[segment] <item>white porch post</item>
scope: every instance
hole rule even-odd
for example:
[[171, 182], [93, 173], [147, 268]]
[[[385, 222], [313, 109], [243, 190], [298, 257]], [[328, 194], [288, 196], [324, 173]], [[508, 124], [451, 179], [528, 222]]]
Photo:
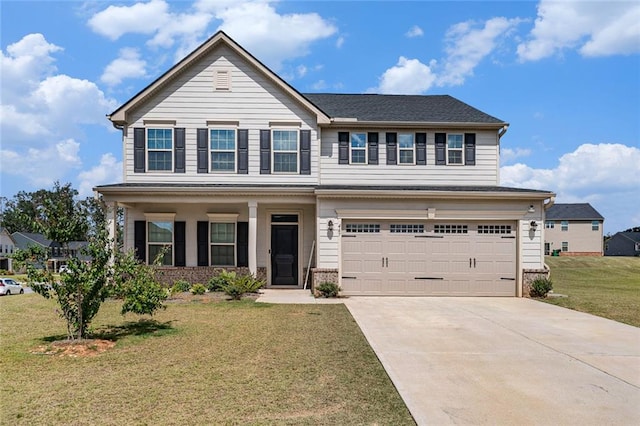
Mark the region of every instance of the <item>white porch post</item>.
[[[116, 202], [106, 202], [106, 223], [109, 239], [109, 251], [118, 246], [117, 245], [116, 239], [117, 231], [117, 206]], [[110, 263], [114, 263], [114, 258], [112, 254]]]
[[249, 201], [248, 204], [249, 213], [248, 222], [248, 266], [250, 271], [252, 275], [257, 275], [257, 201]]

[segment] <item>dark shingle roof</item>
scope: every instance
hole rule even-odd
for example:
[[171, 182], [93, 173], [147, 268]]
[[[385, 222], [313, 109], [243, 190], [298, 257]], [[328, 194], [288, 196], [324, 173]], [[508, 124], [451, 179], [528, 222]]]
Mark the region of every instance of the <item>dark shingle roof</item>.
[[49, 247], [52, 243], [52, 241], [48, 239], [43, 235], [38, 233], [14, 232], [12, 235], [17, 247], [21, 249], [26, 249], [30, 246], [35, 245], [39, 245], [43, 247]]
[[604, 220], [604, 217], [597, 212], [589, 203], [584, 203], [564, 204], [556, 203], [546, 211], [546, 219], [553, 220], [553, 219], [594, 220]]
[[448, 95], [392, 95], [370, 94], [330, 94], [308, 93], [303, 95], [314, 104], [332, 118], [355, 118], [360, 121], [448, 123], [473, 123], [494, 124], [498, 125], [506, 123]]

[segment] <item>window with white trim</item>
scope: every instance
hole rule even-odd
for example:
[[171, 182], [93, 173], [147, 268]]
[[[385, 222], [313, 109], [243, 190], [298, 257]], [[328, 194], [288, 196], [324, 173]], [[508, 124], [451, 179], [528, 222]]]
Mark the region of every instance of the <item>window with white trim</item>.
[[367, 164], [367, 138], [366, 133], [351, 133], [350, 146], [350, 164]]
[[211, 171], [216, 172], [236, 172], [236, 131], [233, 129], [210, 129], [210, 141]]
[[351, 224], [346, 224], [345, 228], [346, 232], [353, 233], [380, 233], [380, 224], [355, 224], [349, 223]]
[[568, 221], [564, 220], [562, 221], [561, 222], [561, 231], [568, 231], [569, 223]]
[[462, 225], [442, 224], [434, 225], [434, 233], [441, 234], [468, 234], [468, 225]]
[[404, 134], [400, 133], [402, 134], [398, 134], [398, 164], [404, 164], [411, 165], [415, 164], [415, 149], [414, 134]]
[[164, 250], [166, 250], [160, 262], [161, 265], [171, 266], [173, 262], [173, 221], [148, 221], [147, 224], [148, 260], [148, 264], [153, 264], [155, 261], [157, 256]]
[[598, 231], [599, 229], [599, 221], [595, 220], [593, 221], [592, 222], [592, 231]]
[[424, 233], [424, 224], [390, 224], [390, 233]]
[[566, 241], [561, 243], [561, 251], [566, 252], [568, 251], [568, 241], [567, 243]]
[[211, 246], [210, 253], [212, 266], [235, 266], [236, 262], [236, 222], [212, 222], [210, 225], [210, 240]]
[[273, 173], [298, 173], [298, 149], [299, 145], [298, 140], [298, 130], [272, 130], [272, 137]]
[[173, 129], [167, 128], [147, 128], [147, 146], [148, 168], [149, 171], [169, 171], [173, 170]]
[[455, 165], [459, 164], [460, 165], [464, 164], [464, 139], [463, 134], [447, 134], [447, 164]]
[[555, 223], [554, 221], [545, 221], [545, 228], [548, 229], [554, 229]]

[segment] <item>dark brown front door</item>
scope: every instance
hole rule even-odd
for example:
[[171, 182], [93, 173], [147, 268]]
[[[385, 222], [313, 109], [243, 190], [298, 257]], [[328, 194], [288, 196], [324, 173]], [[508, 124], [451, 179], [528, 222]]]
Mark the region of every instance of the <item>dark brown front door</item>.
[[271, 224], [271, 285], [287, 285], [298, 286], [298, 224]]

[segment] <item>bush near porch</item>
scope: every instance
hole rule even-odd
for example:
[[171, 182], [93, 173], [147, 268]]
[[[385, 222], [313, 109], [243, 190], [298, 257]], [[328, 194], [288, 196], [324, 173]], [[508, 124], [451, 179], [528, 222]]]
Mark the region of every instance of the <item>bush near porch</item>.
[[552, 271], [550, 277], [553, 282], [553, 293], [566, 295], [569, 297], [547, 297], [544, 302], [600, 316], [635, 326], [640, 328], [640, 257], [546, 257], [545, 261]]
[[0, 411], [0, 424], [12, 425], [115, 424], [377, 424], [410, 425], [415, 423], [377, 358], [344, 305], [268, 305], [251, 301], [206, 303], [198, 295], [189, 303], [170, 303], [151, 320], [139, 321], [133, 316], [121, 317], [117, 302], [106, 300], [93, 323], [93, 337], [114, 341], [116, 346], [98, 355], [74, 357], [30, 353], [35, 347], [51, 345], [52, 340], [64, 338], [65, 324], [55, 313], [55, 303], [36, 294], [0, 298], [0, 309], [12, 325], [0, 329], [2, 369], [0, 391], [8, 403]]

